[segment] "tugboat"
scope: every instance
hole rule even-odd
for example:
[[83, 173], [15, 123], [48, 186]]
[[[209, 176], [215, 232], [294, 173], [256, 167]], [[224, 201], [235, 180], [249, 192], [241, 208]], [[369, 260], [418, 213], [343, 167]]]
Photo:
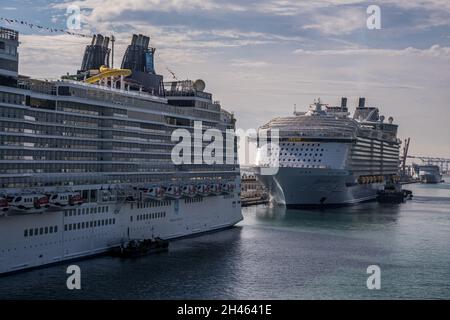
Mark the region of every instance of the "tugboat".
[[131, 240], [116, 247], [111, 250], [111, 255], [117, 257], [127, 258], [131, 258], [143, 256], [153, 253], [163, 252], [168, 250], [169, 242], [168, 240], [164, 240], [158, 237], [154, 239], [135, 240]]
[[397, 184], [390, 184], [386, 186], [384, 190], [380, 191], [377, 198], [378, 202], [383, 203], [395, 203], [397, 204], [404, 203], [406, 199], [412, 199], [413, 195], [412, 196], [412, 191], [408, 190], [402, 190], [401, 185]]

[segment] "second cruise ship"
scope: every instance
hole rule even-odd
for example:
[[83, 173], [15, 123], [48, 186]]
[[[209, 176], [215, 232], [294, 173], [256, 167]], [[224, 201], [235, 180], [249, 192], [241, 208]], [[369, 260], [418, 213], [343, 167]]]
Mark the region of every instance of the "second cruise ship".
[[[267, 143], [259, 143], [257, 158], [257, 178], [262, 181], [268, 189], [274, 201], [284, 203], [288, 207], [306, 207], [344, 205], [373, 200], [377, 197], [378, 191], [382, 190], [387, 182], [398, 181], [399, 155], [400, 141], [397, 137], [397, 126], [391, 117], [385, 123], [385, 117], [379, 114], [378, 108], [365, 106], [365, 98], [360, 98], [353, 118], [349, 117], [346, 98], [342, 98], [341, 106], [332, 106], [322, 103], [320, 99], [310, 106], [308, 112], [295, 112], [294, 116], [275, 118], [259, 129], [259, 136], [271, 137], [276, 129], [280, 140], [275, 143], [269, 139]], [[273, 174], [263, 174], [263, 168], [276, 168]]]

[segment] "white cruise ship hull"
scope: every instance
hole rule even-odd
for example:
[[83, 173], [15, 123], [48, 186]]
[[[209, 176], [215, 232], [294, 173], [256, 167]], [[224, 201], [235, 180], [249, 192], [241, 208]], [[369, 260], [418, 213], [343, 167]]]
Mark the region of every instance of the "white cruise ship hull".
[[[0, 274], [13, 272], [30, 268], [86, 257], [103, 253], [125, 241], [132, 239], [146, 239], [157, 237], [164, 239], [172, 239], [230, 227], [242, 220], [241, 207], [239, 196], [236, 191], [234, 194], [162, 201], [133, 203], [119, 202], [86, 203], [79, 206], [67, 206], [58, 211], [49, 211], [39, 214], [27, 214], [10, 216], [6, 215], [0, 216]], [[33, 234], [29, 235], [32, 228]]]
[[267, 187], [274, 202], [282, 203], [289, 207], [316, 207], [339, 206], [350, 205], [362, 202], [371, 201], [376, 199], [378, 191], [383, 189], [385, 183], [358, 184], [354, 175], [347, 170], [333, 169], [307, 168], [285, 168], [280, 168], [277, 174], [272, 176], [268, 175], [258, 175], [258, 179]]

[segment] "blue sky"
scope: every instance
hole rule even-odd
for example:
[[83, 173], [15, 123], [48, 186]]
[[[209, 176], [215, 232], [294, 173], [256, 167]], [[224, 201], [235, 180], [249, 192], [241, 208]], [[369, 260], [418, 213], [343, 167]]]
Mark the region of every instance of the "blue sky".
[[[348, 96], [353, 107], [358, 96], [366, 96], [369, 104], [379, 107], [386, 116], [392, 115], [399, 124], [401, 138], [412, 137], [411, 153], [416, 154], [450, 157], [450, 0], [388, 0], [384, 1], [336, 0], [311, 1], [289, 0], [232, 1], [212, 0], [148, 0], [10, 1], [0, 0], [0, 16], [56, 28], [66, 28], [66, 6], [76, 3], [82, 10], [82, 32], [88, 34], [99, 32], [116, 35], [117, 43], [116, 62], [120, 62], [123, 52], [133, 32], [145, 33], [151, 37], [152, 45], [157, 48], [156, 70], [170, 80], [167, 66], [181, 79], [204, 79], [208, 89], [226, 108], [235, 112], [240, 128], [256, 128], [275, 116], [290, 115], [296, 103], [298, 110], [306, 108], [317, 96], [330, 104], [338, 103], [340, 96]], [[20, 73], [41, 78], [57, 78], [62, 74], [75, 71], [81, 63], [83, 49], [90, 39], [40, 31], [0, 22], [4, 26], [14, 27], [22, 33]], [[366, 9], [372, 3], [381, 7], [381, 30], [369, 30], [366, 26]]]

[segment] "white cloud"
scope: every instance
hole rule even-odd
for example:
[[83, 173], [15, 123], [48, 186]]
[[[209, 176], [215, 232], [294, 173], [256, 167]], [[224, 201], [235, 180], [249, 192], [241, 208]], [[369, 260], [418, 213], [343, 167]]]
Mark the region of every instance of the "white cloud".
[[357, 48], [340, 49], [324, 50], [310, 50], [298, 49], [293, 52], [296, 54], [305, 55], [328, 56], [333, 56], [344, 55], [349, 56], [353, 55], [364, 56], [381, 56], [386, 57], [391, 56], [416, 56], [437, 57], [450, 58], [450, 47], [442, 47], [436, 44], [426, 49], [421, 49], [410, 47], [402, 49], [391, 49]]
[[247, 59], [235, 59], [230, 61], [230, 65], [234, 67], [253, 68], [259, 68], [266, 67], [270, 64], [268, 62], [264, 61], [253, 60]]

